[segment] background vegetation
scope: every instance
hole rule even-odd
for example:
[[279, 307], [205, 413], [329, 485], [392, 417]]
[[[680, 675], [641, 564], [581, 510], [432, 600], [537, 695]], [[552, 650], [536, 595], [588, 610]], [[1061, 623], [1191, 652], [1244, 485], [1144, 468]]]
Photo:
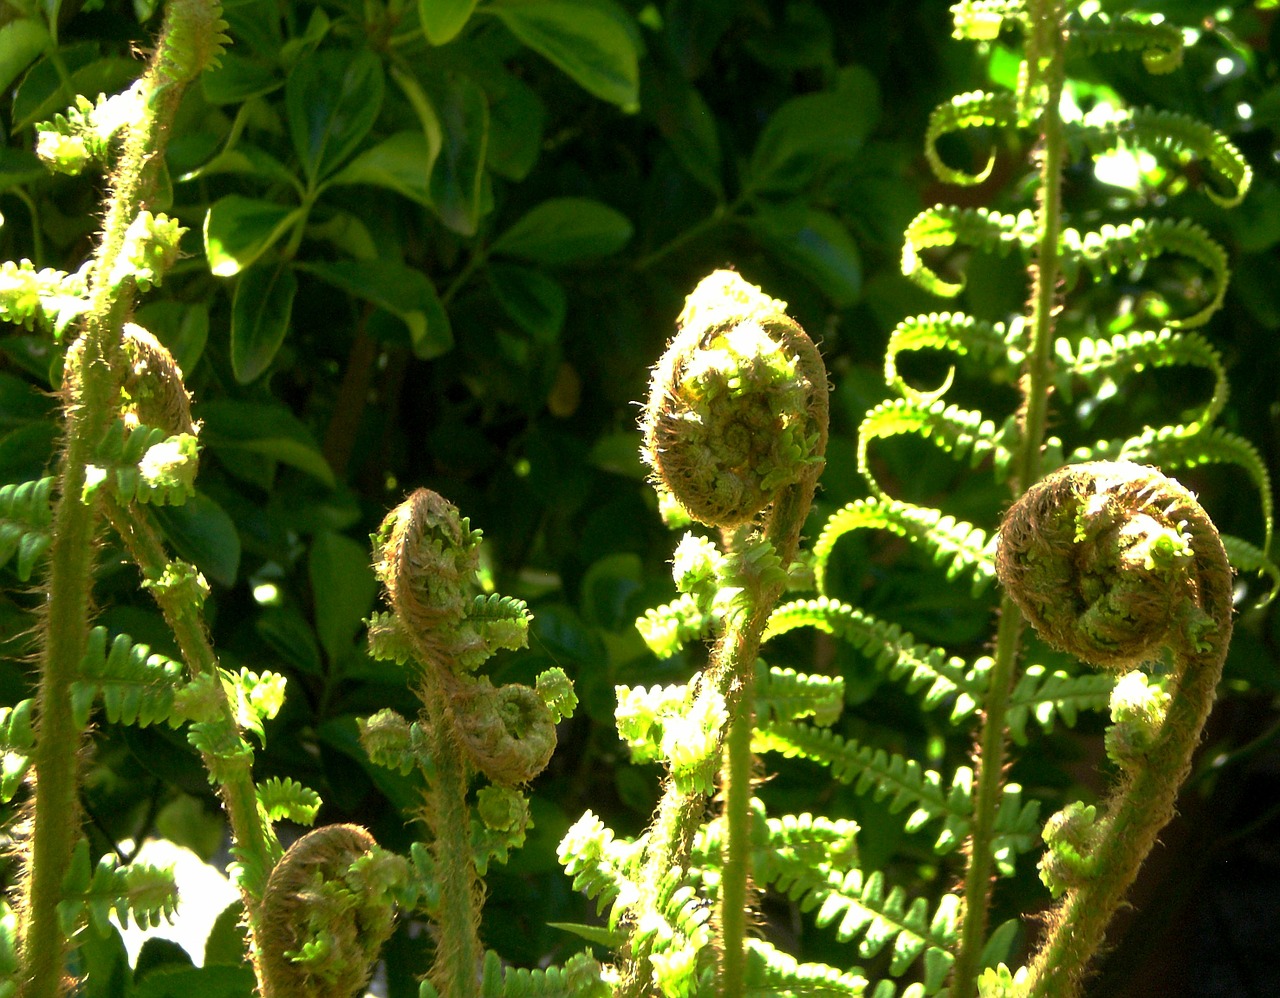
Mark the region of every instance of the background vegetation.
[[[695, 0], [482, 4], [461, 35], [434, 46], [412, 3], [244, 1], [225, 4], [233, 46], [184, 100], [169, 147], [170, 212], [189, 227], [183, 260], [137, 316], [178, 357], [205, 429], [199, 499], [162, 513], [169, 538], [214, 584], [206, 610], [226, 666], [283, 672], [290, 692], [258, 758], [258, 777], [295, 777], [325, 800], [317, 823], [357, 820], [401, 852], [415, 836], [402, 814], [416, 799], [413, 784], [369, 763], [356, 739], [356, 719], [386, 706], [415, 711], [399, 670], [366, 655], [362, 626], [377, 593], [365, 538], [408, 488], [427, 486], [447, 497], [486, 532], [485, 564], [499, 591], [527, 599], [535, 615], [530, 652], [500, 658], [494, 678], [526, 681], [551, 664], [570, 673], [582, 704], [534, 791], [529, 845], [489, 875], [484, 941], [520, 966], [566, 957], [581, 943], [552, 924], [593, 918], [554, 857], [561, 835], [588, 806], [619, 832], [643, 829], [657, 794], [657, 767], [631, 764], [613, 726], [614, 686], [682, 681], [691, 659], [654, 660], [633, 628], [635, 617], [669, 598], [671, 545], [637, 456], [636, 404], [687, 293], [704, 273], [727, 263], [780, 299], [820, 343], [833, 381], [831, 441], [813, 523], [867, 490], [856, 470], [856, 429], [865, 411], [886, 396], [882, 362], [890, 330], [904, 317], [940, 307], [900, 275], [902, 229], [937, 200], [1016, 211], [1028, 181], [1027, 148], [1002, 135], [991, 177], [976, 189], [938, 186], [925, 163], [921, 142], [932, 108], [955, 93], [1012, 82], [1013, 58], [1002, 43], [956, 44], [946, 3]], [[1257, 928], [1280, 922], [1279, 759], [1280, 617], [1274, 608], [1239, 625], [1201, 764], [1135, 898], [1139, 911], [1109, 957], [1095, 994], [1119, 994], [1138, 976], [1146, 994], [1274, 994]], [[1178, 204], [1228, 248], [1233, 276], [1225, 307], [1206, 332], [1226, 363], [1233, 394], [1219, 424], [1255, 442], [1271, 468], [1280, 467], [1280, 264], [1280, 26], [1272, 4], [1146, 3], [1196, 34], [1179, 74], [1151, 77], [1134, 54], [1073, 62], [1069, 91], [1083, 111], [1104, 100], [1184, 111], [1229, 134], [1255, 168], [1253, 188], [1240, 209], [1225, 214], [1199, 198]], [[33, 157], [34, 125], [69, 106], [75, 93], [117, 92], [131, 81], [154, 28], [153, 3], [0, 3], [0, 257], [75, 270], [99, 222], [100, 175], [49, 176]], [[179, 734], [103, 723], [82, 793], [95, 851], [161, 834], [211, 859], [225, 851], [224, 822], [198, 757]], [[990, 633], [992, 593], [976, 598], [884, 536], [842, 546], [830, 591], [961, 655], [979, 654]], [[53, 465], [58, 426], [51, 397], [66, 344], [9, 323], [0, 337], [0, 484], [36, 479]], [[955, 759], [968, 752], [848, 646], [797, 638], [794, 658], [846, 676], [844, 728], [864, 741]], [[856, 818], [865, 863], [926, 884], [951, 878], [887, 804], [830, 787], [803, 764], [771, 760], [770, 807]], [[961, 514], [993, 505], [1001, 487], [913, 440], [877, 445], [878, 479], [892, 494]], [[1121, 395], [1077, 399], [1076, 444], [1162, 422], [1206, 396], [1195, 372], [1150, 370]], [[1068, 176], [1067, 211], [1091, 225], [1160, 213], [1174, 181], [1156, 165], [1119, 159]], [[1096, 718], [1039, 738], [1013, 775], [1049, 802], [1078, 797], [1101, 752]], [[102, 624], [177, 654], [134, 571], [109, 549], [96, 593]], [[0, 610], [2, 703], [30, 696], [30, 595], [13, 560]], [[1261, 543], [1259, 506], [1247, 480], [1217, 466], [1182, 474], [1223, 531]], [[980, 255], [968, 263], [967, 312], [996, 322], [1020, 311], [1027, 293], [1020, 260]], [[414, 995], [428, 955], [406, 924], [386, 950], [389, 994]], [[993, 925], [1046, 901], [1031, 863], [997, 893]], [[802, 927], [783, 897], [765, 903], [769, 930], [786, 939]], [[940, 150], [950, 164], [980, 168], [990, 147], [956, 140]], [[962, 404], [1000, 410], [1011, 403], [985, 382], [960, 386]], [[799, 938], [787, 948], [842, 965], [829, 938]], [[946, 372], [922, 362], [907, 380], [930, 387]], [[184, 958], [153, 949], [156, 964]]]

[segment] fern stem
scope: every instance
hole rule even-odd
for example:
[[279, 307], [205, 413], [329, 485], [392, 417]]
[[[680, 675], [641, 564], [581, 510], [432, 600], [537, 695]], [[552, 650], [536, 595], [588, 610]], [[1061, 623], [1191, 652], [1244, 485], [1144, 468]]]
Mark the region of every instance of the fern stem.
[[[1062, 220], [1061, 186], [1066, 150], [1060, 107], [1064, 78], [1065, 48], [1064, 11], [1061, 0], [1033, 0], [1028, 9], [1030, 25], [1026, 57], [1029, 73], [1027, 99], [1042, 101], [1038, 219], [1038, 235], [1029, 305], [1031, 340], [1024, 380], [1018, 449], [1015, 459], [1015, 489], [1020, 493], [1040, 477], [1050, 391]], [[1002, 789], [1007, 738], [1005, 717], [1020, 651], [1021, 615], [1007, 595], [1002, 601], [995, 656], [984, 706], [971, 837], [965, 878], [964, 907], [960, 946], [953, 974], [953, 998], [970, 998], [975, 992], [980, 957], [985, 941], [991, 893], [992, 859], [990, 845]]]
[[20, 995], [24, 998], [52, 998], [62, 992], [64, 939], [56, 911], [79, 825], [76, 816], [77, 756], [81, 735], [73, 719], [69, 691], [85, 649], [89, 621], [93, 546], [99, 510], [81, 500], [86, 468], [95, 445], [112, 416], [118, 386], [115, 363], [124, 322], [132, 310], [135, 287], [130, 279], [118, 284], [113, 278], [125, 243], [127, 229], [154, 188], [168, 130], [189, 77], [175, 74], [173, 38], [189, 39], [217, 20], [218, 4], [192, 1], [170, 3], [159, 45], [143, 79], [140, 119], [128, 127], [119, 162], [112, 176], [101, 239], [89, 274], [90, 302], [83, 324], [83, 365], [78, 396], [66, 400], [66, 440], [52, 530], [47, 612], [36, 713], [37, 736], [32, 765], [36, 784], [30, 869], [21, 903]]
[[[170, 565], [164, 545], [145, 510], [123, 506], [111, 495], [104, 497], [106, 515], [147, 582], [191, 675], [218, 676], [219, 664], [202, 619], [198, 602], [188, 598], [184, 588], [156, 585]], [[218, 787], [232, 830], [233, 840], [246, 874], [238, 879], [254, 952], [260, 951], [264, 932], [262, 906], [265, 877], [282, 855], [282, 848], [259, 801], [251, 768], [215, 766], [206, 758], [207, 769], [223, 774]], [[222, 724], [231, 729], [238, 728], [234, 710], [220, 683], [215, 684]], [[253, 960], [262, 998], [272, 998], [284, 992], [272, 985], [263, 961]]]
[[731, 718], [726, 743], [723, 779], [725, 840], [723, 866], [721, 871], [719, 919], [720, 971], [717, 993], [724, 998], [737, 998], [745, 992], [745, 941], [750, 889], [751, 821], [750, 807], [753, 763], [752, 736], [754, 725], [754, 667], [742, 669], [739, 675], [742, 691], [737, 707]]

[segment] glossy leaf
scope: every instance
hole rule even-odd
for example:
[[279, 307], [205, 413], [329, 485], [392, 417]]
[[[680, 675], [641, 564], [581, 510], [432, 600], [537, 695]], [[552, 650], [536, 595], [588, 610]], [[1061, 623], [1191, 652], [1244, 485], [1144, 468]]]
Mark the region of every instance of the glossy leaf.
[[202, 493], [197, 493], [181, 506], [152, 506], [151, 510], [178, 554], [192, 563], [211, 580], [226, 586], [233, 585], [237, 577], [241, 552], [240, 539], [234, 523], [226, 512], [217, 502]]
[[462, 29], [470, 17], [476, 5], [476, 0], [419, 0], [418, 6], [420, 22], [428, 41], [435, 46], [443, 45], [452, 40]]
[[556, 340], [563, 326], [567, 308], [567, 297], [563, 287], [540, 270], [516, 265], [495, 263], [489, 269], [489, 279], [495, 295], [505, 312], [526, 332], [542, 343]]
[[298, 469], [331, 488], [335, 483], [333, 473], [305, 425], [282, 405], [224, 399], [205, 403], [199, 411], [204, 424], [201, 440], [212, 450], [242, 451], [263, 456]]
[[486, 10], [497, 16], [520, 41], [549, 60], [591, 94], [628, 110], [638, 108], [639, 88], [637, 38], [633, 24], [622, 10], [610, 4], [588, 0], [502, 0], [487, 6]]
[[327, 263], [298, 264], [297, 269], [310, 274], [352, 295], [370, 302], [401, 319], [409, 329], [411, 343], [416, 357], [430, 359], [448, 351], [453, 346], [453, 337], [448, 316], [431, 282], [422, 271], [392, 261], [362, 260]]
[[545, 201], [535, 207], [494, 241], [491, 248], [493, 253], [518, 257], [546, 264], [561, 264], [587, 258], [606, 256], [622, 248], [630, 239], [633, 231], [630, 221], [618, 211], [600, 202], [585, 198], [565, 197]]
[[820, 288], [835, 305], [845, 307], [855, 302], [861, 293], [862, 277], [861, 255], [849, 232], [835, 217], [819, 210], [797, 206], [793, 208], [768, 209], [751, 218], [748, 223], [749, 227], [768, 244], [775, 254], [793, 266]]
[[463, 235], [473, 235], [483, 212], [484, 170], [489, 125], [487, 100], [483, 91], [473, 80], [460, 74], [450, 74], [428, 89], [442, 136], [442, 145], [432, 167], [429, 184], [430, 201], [441, 221], [451, 229]]
[[223, 277], [232, 276], [249, 266], [277, 241], [302, 216], [302, 210], [238, 195], [228, 195], [213, 204], [207, 212], [203, 228], [206, 256], [212, 273]]
[[309, 576], [314, 603], [316, 632], [330, 662], [338, 662], [351, 649], [353, 641], [370, 609], [377, 590], [377, 583], [371, 567], [367, 547], [333, 531], [324, 531], [312, 543], [308, 564]]
[[31, 61], [46, 50], [52, 42], [47, 29], [36, 19], [17, 19], [0, 26], [0, 91], [7, 91], [14, 80], [24, 71]]
[[289, 133], [307, 176], [313, 183], [329, 174], [348, 158], [371, 128], [381, 106], [385, 85], [381, 61], [373, 52], [364, 49], [356, 53], [333, 49], [310, 52], [299, 60], [288, 77], [285, 96]]
[[428, 184], [430, 152], [427, 140], [420, 130], [408, 130], [395, 133], [377, 145], [361, 153], [328, 181], [332, 185], [366, 184], [391, 190], [422, 205], [431, 205], [431, 198]]
[[231, 328], [231, 361], [236, 380], [243, 385], [253, 382], [269, 368], [282, 343], [289, 326], [297, 285], [296, 278], [288, 262], [255, 265], [240, 274], [233, 302]]

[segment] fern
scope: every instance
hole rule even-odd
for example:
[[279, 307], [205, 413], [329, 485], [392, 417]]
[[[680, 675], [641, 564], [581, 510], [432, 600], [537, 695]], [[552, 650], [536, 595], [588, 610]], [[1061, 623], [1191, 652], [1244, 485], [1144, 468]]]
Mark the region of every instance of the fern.
[[21, 581], [28, 581], [35, 565], [48, 549], [51, 543], [50, 528], [52, 520], [50, 497], [54, 480], [51, 476], [39, 480], [0, 487], [0, 566], [6, 564], [17, 554], [16, 574]]
[[1105, 673], [1089, 673], [1079, 676], [1072, 676], [1060, 670], [1050, 671], [1040, 665], [1028, 665], [1011, 693], [1006, 721], [1011, 738], [1020, 745], [1027, 742], [1026, 724], [1033, 717], [1045, 732], [1051, 731], [1058, 717], [1068, 726], [1073, 726], [1081, 710], [1101, 711], [1107, 709], [1115, 678]]
[[109, 917], [114, 913], [126, 928], [131, 920], [140, 928], [155, 928], [175, 914], [177, 903], [176, 885], [171, 871], [140, 863], [120, 867], [114, 855], [109, 854], [101, 858], [95, 866], [91, 864], [88, 839], [81, 838], [77, 841], [63, 886], [63, 899], [58, 906], [59, 919], [67, 936], [72, 935], [86, 917], [101, 936], [110, 930]]
[[824, 964], [802, 963], [763, 940], [751, 939], [748, 943], [747, 994], [762, 998], [861, 998], [866, 994], [868, 979], [855, 971], [843, 972]]
[[1020, 345], [1025, 334], [1020, 320], [1009, 324], [985, 322], [960, 313], [946, 312], [915, 316], [902, 320], [892, 332], [886, 352], [885, 381], [901, 395], [918, 403], [932, 403], [946, 394], [954, 378], [955, 368], [951, 368], [942, 385], [932, 391], [921, 391], [907, 385], [898, 372], [898, 358], [901, 353], [917, 350], [947, 350], [983, 366], [988, 377], [995, 381], [1014, 382], [1025, 357]]
[[34, 747], [35, 739], [32, 723], [34, 700], [25, 698], [12, 708], [6, 707], [0, 708], [0, 803], [7, 803], [14, 797], [22, 783], [30, 766], [30, 755]]
[[148, 645], [135, 643], [127, 634], [117, 634], [108, 647], [107, 628], [99, 626], [90, 630], [85, 655], [81, 663], [81, 679], [71, 685], [73, 717], [81, 728], [87, 725], [93, 704], [100, 696], [109, 722], [143, 727], [163, 722], [176, 726], [182, 720], [175, 708], [175, 698], [184, 678], [183, 664], [158, 653], [152, 653]]
[[759, 718], [794, 721], [811, 718], [817, 726], [828, 726], [836, 720], [844, 708], [844, 678], [803, 674], [789, 668], [771, 667], [765, 668], [761, 662], [757, 669], [756, 684], [756, 710]]
[[1138, 19], [1132, 15], [1110, 16], [1104, 13], [1096, 13], [1088, 18], [1069, 18], [1068, 51], [1074, 53], [1112, 53], [1124, 51], [1140, 51], [1146, 71], [1155, 74], [1170, 73], [1181, 65], [1184, 49], [1184, 41], [1181, 29], [1173, 24]]
[[121, 501], [181, 506], [194, 494], [194, 480], [197, 469], [198, 444], [195, 436], [188, 433], [168, 434], [163, 430], [142, 425], [129, 426], [122, 420], [115, 420], [96, 447], [93, 465], [87, 470], [84, 497], [87, 501], [108, 481]]
[[[610, 992], [608, 985], [602, 978], [600, 964], [587, 952], [578, 954], [570, 959], [563, 968], [557, 967], [531, 971], [503, 966], [496, 953], [488, 951], [485, 957], [479, 992], [480, 998], [607, 998]], [[420, 998], [436, 994], [429, 984], [424, 984]]]
[[287, 820], [308, 826], [312, 824], [321, 804], [320, 795], [291, 778], [272, 777], [258, 785], [258, 802], [271, 820]]
[[937, 152], [936, 143], [944, 135], [964, 129], [985, 126], [1009, 127], [1019, 122], [1017, 98], [1012, 94], [975, 91], [957, 96], [936, 108], [930, 117], [924, 141], [926, 157], [936, 176], [943, 181], [965, 186], [980, 184], [988, 178], [995, 164], [996, 156], [992, 153], [985, 167], [975, 174], [953, 169], [945, 164]]

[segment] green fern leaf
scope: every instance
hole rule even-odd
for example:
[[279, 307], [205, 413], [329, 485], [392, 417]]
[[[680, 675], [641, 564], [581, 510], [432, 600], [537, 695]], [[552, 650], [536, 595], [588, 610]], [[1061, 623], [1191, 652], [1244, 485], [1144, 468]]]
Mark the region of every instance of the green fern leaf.
[[925, 137], [925, 155], [936, 177], [943, 182], [966, 186], [981, 184], [989, 177], [996, 160], [996, 153], [992, 152], [985, 166], [977, 175], [954, 169], [946, 165], [937, 152], [936, 143], [940, 137], [968, 128], [985, 127], [1008, 128], [1019, 124], [1017, 98], [1011, 93], [992, 93], [976, 91], [958, 95], [935, 108], [930, 117]]
[[50, 498], [54, 480], [51, 476], [39, 480], [0, 487], [0, 567], [17, 555], [16, 574], [21, 581], [28, 581], [35, 565], [51, 544], [52, 508]]
[[30, 763], [29, 756], [34, 747], [35, 738], [32, 720], [34, 704], [34, 699], [24, 699], [12, 708], [6, 707], [0, 708], [0, 803], [8, 803], [14, 796], [23, 782]]
[[942, 385], [931, 391], [921, 391], [906, 384], [897, 370], [898, 354], [918, 350], [947, 350], [983, 365], [985, 375], [998, 383], [1014, 383], [1026, 358], [1021, 346], [1024, 337], [1021, 319], [1007, 327], [1002, 323], [991, 323], [956, 312], [912, 316], [900, 322], [891, 335], [886, 354], [885, 381], [903, 396], [919, 403], [931, 403], [942, 397], [949, 389], [954, 378], [955, 368], [951, 368]]
[[1115, 677], [1104, 672], [1091, 672], [1078, 676], [1072, 676], [1060, 670], [1049, 671], [1040, 665], [1030, 665], [1025, 668], [1010, 697], [1006, 718], [1006, 725], [1013, 740], [1020, 745], [1027, 743], [1026, 724], [1033, 717], [1046, 732], [1051, 731], [1055, 720], [1060, 717], [1068, 727], [1073, 726], [1080, 711], [1102, 711], [1108, 708]]
[[31, 261], [26, 259], [16, 262], [0, 260], [0, 320], [20, 325], [30, 331], [38, 324], [53, 331], [55, 339], [61, 339], [64, 333], [87, 308], [87, 264], [73, 275], [50, 268], [37, 270]]
[[1069, 54], [1113, 53], [1123, 51], [1140, 51], [1147, 71], [1153, 74], [1166, 74], [1178, 68], [1183, 60], [1184, 42], [1181, 28], [1169, 23], [1155, 23], [1130, 16], [1112, 17], [1104, 13], [1098, 13], [1086, 18], [1072, 17], [1069, 23], [1068, 48]]
[[1059, 361], [1054, 384], [1067, 402], [1073, 398], [1072, 376], [1079, 377], [1094, 393], [1107, 383], [1119, 383], [1128, 375], [1145, 369], [1172, 366], [1198, 367], [1209, 372], [1215, 381], [1211, 396], [1202, 409], [1182, 416], [1183, 424], [1176, 429], [1180, 433], [1193, 433], [1206, 426], [1217, 417], [1227, 402], [1229, 391], [1227, 374], [1218, 351], [1200, 334], [1163, 329], [1141, 331], [1100, 339], [1084, 339], [1074, 346], [1062, 338], [1055, 343], [1055, 350]]
[[953, 38], [992, 41], [998, 37], [1005, 21], [1010, 20], [1024, 23], [1027, 17], [1024, 0], [961, 0], [950, 7], [953, 17]]
[[844, 678], [799, 673], [792, 669], [775, 667], [764, 668], [762, 663], [757, 663], [755, 700], [757, 716], [761, 719], [786, 720], [795, 721], [811, 717], [817, 726], [829, 726], [839, 717], [844, 705]]
[[882, 529], [908, 540], [930, 553], [935, 563], [945, 565], [947, 578], [952, 580], [963, 575], [970, 577], [973, 594], [977, 595], [987, 588], [995, 577], [994, 560], [995, 537], [970, 524], [937, 510], [882, 497], [875, 496], [849, 503], [829, 517], [813, 547], [815, 584], [820, 593], [825, 593], [827, 567], [832, 551], [841, 537], [856, 529]]
[[918, 404], [908, 399], [892, 399], [878, 404], [866, 414], [859, 428], [858, 437], [858, 469], [875, 495], [884, 497], [885, 493], [871, 472], [868, 451], [872, 441], [898, 435], [913, 434], [929, 440], [958, 459], [968, 455], [970, 466], [975, 468], [985, 457], [992, 456], [997, 474], [1003, 474], [1013, 453], [1008, 440], [1016, 428], [1011, 421], [999, 429], [979, 411], [962, 409], [939, 400], [927, 405]]
[[272, 821], [285, 820], [308, 826], [312, 824], [321, 804], [321, 799], [317, 793], [291, 778], [272, 777], [257, 786], [258, 801]]
[[81, 678], [71, 684], [71, 697], [73, 716], [78, 726], [86, 727], [94, 701], [101, 697], [108, 721], [145, 727], [163, 721], [175, 726], [180, 720], [174, 708], [175, 697], [184, 680], [184, 668], [182, 663], [151, 651], [148, 645], [134, 643], [128, 635], [118, 633], [107, 648], [107, 628], [99, 626], [91, 629], [80, 667]]
[[1068, 126], [1068, 137], [1081, 143], [1095, 155], [1111, 150], [1122, 144], [1125, 148], [1163, 154], [1181, 165], [1193, 158], [1200, 160], [1226, 193], [1220, 193], [1210, 183], [1203, 186], [1204, 194], [1223, 208], [1237, 206], [1247, 193], [1252, 181], [1252, 168], [1241, 152], [1225, 135], [1201, 121], [1184, 114], [1145, 107], [1131, 110], [1109, 110], [1101, 116], [1096, 109], [1084, 121]]
[[893, 679], [905, 678], [908, 690], [914, 692], [924, 689], [923, 704], [925, 709], [935, 708], [949, 697], [955, 697], [950, 717], [954, 724], [975, 713], [984, 693], [985, 674], [989, 666], [989, 659], [981, 659], [972, 666], [961, 658], [947, 655], [942, 649], [914, 642], [914, 636], [897, 625], [880, 620], [838, 600], [821, 597], [813, 600], [796, 600], [776, 608], [769, 618], [763, 641], [803, 626], [814, 627], [850, 643], [869, 657]]
[[761, 939], [747, 939], [746, 994], [758, 998], [861, 998], [866, 994], [867, 978], [855, 971], [842, 971], [824, 964], [800, 962]]
[[1232, 565], [1239, 574], [1254, 573], [1264, 573], [1270, 578], [1270, 586], [1266, 594], [1257, 601], [1257, 606], [1262, 607], [1270, 603], [1280, 589], [1280, 567], [1260, 549], [1237, 537], [1222, 534], [1221, 539]]
[[569, 959], [563, 967], [550, 967], [543, 970], [530, 970], [503, 966], [497, 955], [490, 950], [486, 955], [482, 976], [481, 991], [482, 998], [596, 998], [606, 998], [611, 993], [608, 984], [603, 980], [601, 966], [590, 953], [585, 951]]
[[707, 635], [715, 622], [714, 615], [699, 608], [697, 601], [692, 594], [683, 594], [671, 603], [647, 610], [644, 615], [636, 620], [635, 626], [648, 647], [658, 658], [668, 658], [674, 656], [689, 642], [701, 639]]
[[[631, 904], [639, 895], [639, 890], [632, 879], [632, 870], [639, 853], [637, 844], [617, 841], [613, 833], [593, 812], [587, 811], [565, 834], [558, 848], [558, 858], [567, 875], [573, 878], [573, 888], [584, 892], [588, 899], [596, 900], [597, 914], [623, 896]], [[609, 917], [609, 930], [617, 929], [623, 906], [615, 905]]]
[[122, 868], [113, 854], [104, 855], [95, 867], [91, 867], [88, 841], [82, 837], [77, 843], [63, 884], [62, 899], [58, 905], [58, 916], [65, 933], [72, 936], [86, 915], [100, 935], [110, 930], [109, 917], [113, 912], [126, 928], [131, 921], [141, 929], [155, 928], [175, 914], [177, 903], [177, 891], [172, 871], [140, 863], [134, 863]]
[[105, 484], [110, 483], [121, 501], [181, 506], [194, 494], [194, 481], [198, 466], [198, 440], [190, 433], [167, 434], [164, 430], [139, 424], [131, 428], [118, 419], [113, 422], [95, 448], [93, 462], [87, 470], [83, 498], [86, 502]]
[[903, 274], [925, 290], [943, 297], [955, 297], [965, 288], [963, 275], [953, 281], [946, 280], [925, 263], [923, 253], [959, 246], [975, 248], [1005, 256], [1011, 249], [1030, 250], [1035, 244], [1037, 232], [1034, 213], [1026, 209], [1017, 215], [1007, 215], [984, 208], [962, 208], [946, 205], [935, 205], [916, 216], [906, 229], [901, 268]]

